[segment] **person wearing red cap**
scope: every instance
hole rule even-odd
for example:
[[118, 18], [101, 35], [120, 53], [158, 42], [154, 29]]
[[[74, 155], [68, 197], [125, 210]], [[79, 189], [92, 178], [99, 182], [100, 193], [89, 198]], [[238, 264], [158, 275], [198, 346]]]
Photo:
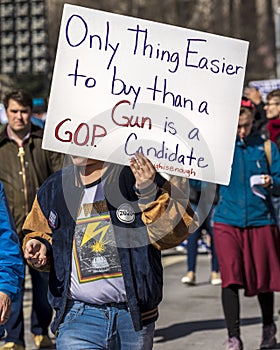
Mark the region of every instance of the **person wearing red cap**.
[[267, 127], [266, 129], [267, 123], [266, 112], [264, 108], [265, 104], [261, 91], [256, 87], [254, 86], [247, 86], [249, 87], [245, 87], [244, 92], [243, 100], [246, 98], [250, 100], [251, 101], [255, 111], [254, 118], [254, 128], [258, 129], [260, 132], [262, 136], [266, 138], [268, 136]]

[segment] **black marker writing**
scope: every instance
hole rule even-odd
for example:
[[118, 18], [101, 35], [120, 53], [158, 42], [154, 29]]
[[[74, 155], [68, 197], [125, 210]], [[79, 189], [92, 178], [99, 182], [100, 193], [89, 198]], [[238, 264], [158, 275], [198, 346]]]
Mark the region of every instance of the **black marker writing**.
[[[120, 43], [112, 43], [110, 40], [110, 24], [107, 20], [106, 25], [106, 33], [103, 37], [97, 34], [89, 33], [89, 28], [87, 23], [83, 17], [79, 15], [71, 15], [66, 24], [66, 40], [69, 46], [74, 47], [85, 46], [90, 49], [96, 47], [99, 51], [103, 50], [106, 52], [112, 52], [107, 65], [107, 69], [109, 69], [116, 54], [119, 48]], [[76, 34], [79, 33], [79, 35]]]

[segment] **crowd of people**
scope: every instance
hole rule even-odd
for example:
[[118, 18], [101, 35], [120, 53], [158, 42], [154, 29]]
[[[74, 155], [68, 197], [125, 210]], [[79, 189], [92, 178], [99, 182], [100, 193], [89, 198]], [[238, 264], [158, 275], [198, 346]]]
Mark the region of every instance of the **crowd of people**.
[[242, 288], [246, 296], [257, 296], [262, 318], [262, 337], [259, 349], [272, 349], [276, 344], [276, 325], [274, 321], [274, 292], [280, 291], [280, 232], [280, 89], [271, 91], [264, 102], [258, 88], [246, 88], [241, 102], [230, 181], [228, 186], [174, 177], [168, 180], [155, 170], [150, 160], [141, 154], [135, 154], [128, 167], [75, 156], [70, 157], [41, 149], [44, 123], [34, 122], [34, 100], [26, 91], [17, 90], [7, 93], [3, 100], [7, 120], [0, 130], [0, 232], [1, 262], [0, 285], [0, 336], [5, 336], [1, 350], [25, 350], [23, 307], [25, 273], [30, 273], [32, 284], [32, 306], [30, 330], [37, 348], [53, 347], [48, 328], [56, 335], [57, 350], [99, 348], [152, 350], [159, 305], [162, 299], [163, 271], [161, 260], [161, 250], [175, 247], [187, 241], [186, 274], [181, 280], [183, 284], [195, 286], [198, 242], [203, 229], [207, 231], [210, 239], [211, 264], [209, 281], [213, 286], [221, 285], [221, 303], [228, 335], [226, 350], [243, 350], [243, 345], [240, 324], [240, 310], [239, 293]]

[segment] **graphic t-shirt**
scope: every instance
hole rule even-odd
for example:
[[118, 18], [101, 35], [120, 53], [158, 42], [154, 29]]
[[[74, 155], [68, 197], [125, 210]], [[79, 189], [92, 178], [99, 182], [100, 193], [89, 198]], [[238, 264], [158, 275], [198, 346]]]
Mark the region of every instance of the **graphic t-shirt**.
[[126, 301], [126, 296], [121, 267], [118, 252], [116, 245], [113, 228], [104, 195], [102, 183], [100, 180], [86, 187], [79, 211], [73, 241], [72, 268], [68, 298], [95, 304], [101, 304], [113, 302], [122, 302]]

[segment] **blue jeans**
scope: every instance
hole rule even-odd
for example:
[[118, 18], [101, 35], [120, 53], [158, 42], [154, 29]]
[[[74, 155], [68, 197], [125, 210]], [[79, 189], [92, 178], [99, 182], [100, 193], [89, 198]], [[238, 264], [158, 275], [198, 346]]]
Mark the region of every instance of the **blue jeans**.
[[[51, 322], [52, 318], [52, 309], [47, 300], [48, 278], [49, 274], [45, 272], [40, 272], [31, 268], [29, 269], [30, 273], [32, 282], [32, 301], [31, 324], [30, 329], [32, 333], [37, 335], [44, 334], [44, 335], [48, 334], [48, 328]], [[4, 326], [7, 332], [7, 336], [5, 339], [6, 342], [14, 342], [18, 344], [25, 345], [24, 338], [24, 329], [23, 306], [23, 300], [24, 292], [22, 291], [15, 301], [12, 304], [11, 313], [10, 317], [8, 321]]]
[[4, 336], [5, 334], [5, 330], [4, 325], [0, 325], [0, 341]]
[[211, 240], [211, 271], [213, 271], [218, 272], [219, 270], [218, 261], [215, 250], [213, 234], [213, 224], [212, 220], [214, 211], [214, 209], [212, 208], [205, 220], [203, 224], [194, 232], [188, 237], [187, 244], [187, 271], [191, 271], [195, 272], [196, 271], [197, 249], [197, 242], [201, 235], [202, 228], [206, 227], [205, 228], [210, 236]]
[[72, 350], [94, 349], [127, 350], [151, 350], [153, 346], [153, 340], [155, 324], [154, 322], [145, 327], [140, 331], [135, 331], [132, 322], [130, 314], [125, 304], [110, 306], [97, 306], [77, 301], [69, 301], [66, 310], [62, 323], [60, 324], [56, 341], [56, 350], [63, 350], [67, 349]]

